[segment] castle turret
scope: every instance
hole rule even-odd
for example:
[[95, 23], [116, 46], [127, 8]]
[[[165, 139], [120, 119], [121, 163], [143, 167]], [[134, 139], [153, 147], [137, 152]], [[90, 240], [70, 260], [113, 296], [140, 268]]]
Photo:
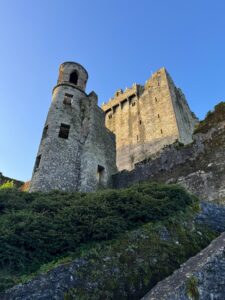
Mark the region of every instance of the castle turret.
[[109, 186], [111, 175], [116, 172], [115, 155], [115, 136], [104, 127], [104, 113], [97, 105], [97, 95], [92, 91], [88, 96], [85, 91], [88, 75], [87, 71], [80, 64], [72, 62], [65, 62], [60, 66], [57, 84], [53, 90], [52, 101], [44, 127], [42, 136], [34, 168], [31, 182], [30, 191], [47, 191], [54, 190], [77, 191], [92, 191], [101, 186]]

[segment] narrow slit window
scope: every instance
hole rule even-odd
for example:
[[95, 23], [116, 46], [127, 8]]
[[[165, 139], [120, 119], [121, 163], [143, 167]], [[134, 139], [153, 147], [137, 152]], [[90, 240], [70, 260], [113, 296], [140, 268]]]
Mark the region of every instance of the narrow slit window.
[[44, 128], [42, 137], [43, 139], [47, 137], [48, 127], [48, 126], [47, 124]]
[[68, 105], [70, 105], [71, 106], [73, 95], [69, 94], [66, 93], [64, 97], [63, 104]]
[[70, 127], [70, 125], [65, 124], [61, 123], [60, 129], [59, 131], [59, 135], [57, 135], [61, 138], [68, 139]]
[[105, 169], [103, 166], [99, 165], [97, 167], [97, 178], [98, 184], [102, 184], [103, 182], [104, 173]]
[[161, 134], [163, 134], [163, 130], [161, 128]]
[[140, 126], [142, 123], [141, 119], [139, 122]]
[[155, 98], [155, 102], [157, 102], [158, 101], [156, 97]]
[[160, 115], [158, 113], [158, 118], [160, 118]]
[[39, 167], [41, 159], [41, 155], [38, 155], [36, 159], [34, 170], [34, 172], [37, 171], [37, 170]]

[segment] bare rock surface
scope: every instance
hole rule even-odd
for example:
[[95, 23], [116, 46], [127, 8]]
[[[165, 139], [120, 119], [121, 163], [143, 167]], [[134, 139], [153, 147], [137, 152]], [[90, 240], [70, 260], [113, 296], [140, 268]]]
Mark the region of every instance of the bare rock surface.
[[210, 245], [195, 256], [191, 258], [170, 276], [156, 285], [147, 295], [142, 298], [142, 300], [191, 300], [189, 299], [198, 300], [225, 300], [225, 233], [222, 233], [218, 238], [213, 241]]

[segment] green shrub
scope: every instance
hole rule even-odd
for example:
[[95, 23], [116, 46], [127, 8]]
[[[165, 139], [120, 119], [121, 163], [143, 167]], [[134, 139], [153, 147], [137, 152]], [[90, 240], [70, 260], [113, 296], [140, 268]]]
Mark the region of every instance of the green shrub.
[[186, 295], [192, 300], [199, 300], [199, 296], [201, 295], [199, 295], [198, 286], [198, 281], [196, 277], [192, 276], [187, 280], [186, 287]]
[[1, 185], [0, 186], [0, 190], [7, 189], [11, 189], [15, 188], [14, 183], [13, 181], [7, 181]]
[[116, 237], [127, 230], [130, 230], [148, 222], [156, 222], [167, 219], [180, 211], [185, 211], [188, 206], [196, 206], [198, 200], [189, 194], [181, 187], [174, 185], [170, 185], [143, 183], [121, 190], [109, 190], [93, 193], [73, 193], [53, 192], [48, 194], [36, 193], [24, 193], [9, 189], [4, 189], [0, 191], [0, 269], [6, 270], [19, 275], [33, 272], [39, 268], [42, 264], [50, 262], [58, 257], [59, 258], [77, 250], [80, 246], [96, 241], [108, 240]]

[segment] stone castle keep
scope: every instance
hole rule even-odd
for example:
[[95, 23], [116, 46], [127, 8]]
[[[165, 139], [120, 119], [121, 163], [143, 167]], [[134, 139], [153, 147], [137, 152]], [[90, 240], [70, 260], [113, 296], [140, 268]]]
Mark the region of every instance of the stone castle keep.
[[85, 89], [88, 77], [87, 71], [78, 63], [66, 62], [60, 66], [58, 82], [53, 91], [52, 101], [44, 128], [34, 168], [30, 187], [30, 191], [48, 191], [52, 190], [75, 191], [93, 191], [99, 188], [111, 186], [111, 176], [118, 171], [125, 169], [130, 170], [134, 168], [135, 164], [147, 158], [161, 149], [166, 145], [171, 144], [177, 140], [185, 144], [191, 143], [193, 130], [197, 122], [195, 115], [191, 112], [182, 91], [175, 86], [167, 71], [163, 68], [153, 74], [144, 86], [135, 84], [130, 88], [124, 91], [118, 90], [113, 98], [107, 104], [103, 104], [102, 109], [97, 106], [97, 96], [94, 91], [87, 95]]
[[107, 128], [116, 134], [116, 148], [117, 166], [119, 171], [125, 169], [130, 170], [134, 168], [135, 163], [142, 161], [158, 151], [165, 145], [171, 144], [177, 140], [185, 144], [192, 142], [192, 134], [197, 120], [195, 116], [190, 110], [184, 95], [180, 89], [176, 88], [165, 68], [162, 68], [152, 75], [150, 79], [146, 82], [145, 86], [135, 84], [130, 88], [124, 91], [118, 90], [113, 98], [108, 103], [103, 105], [102, 108], [106, 115], [105, 123]]

